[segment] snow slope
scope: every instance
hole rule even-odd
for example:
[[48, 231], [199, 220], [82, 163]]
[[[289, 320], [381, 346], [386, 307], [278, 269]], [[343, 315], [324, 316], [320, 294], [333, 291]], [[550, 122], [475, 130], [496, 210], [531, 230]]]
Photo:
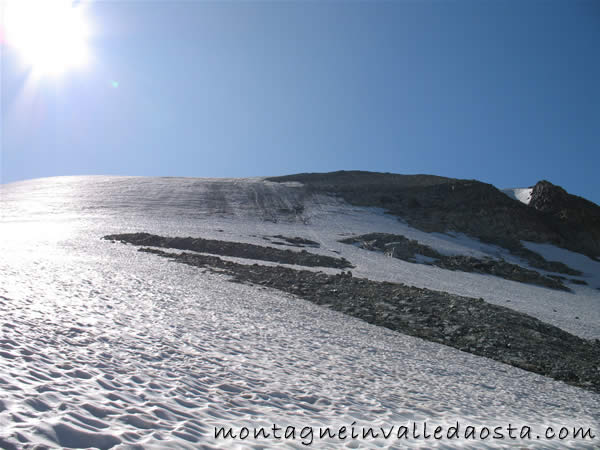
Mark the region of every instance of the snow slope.
[[533, 188], [508, 188], [501, 191], [512, 198], [521, 202], [525, 204], [529, 204]]
[[[138, 231], [177, 236], [189, 235], [264, 244], [263, 235], [301, 236], [320, 242], [322, 248], [309, 250], [337, 256], [336, 251], [357, 265], [354, 275], [395, 281], [477, 297], [518, 309], [586, 338], [600, 337], [600, 292], [593, 286], [575, 286], [573, 295], [483, 275], [452, 272], [393, 259], [336, 242], [343, 236], [378, 231], [403, 234], [447, 253], [492, 254], [502, 251], [461, 236], [422, 233], [376, 210], [352, 207], [325, 195], [306, 200], [298, 186], [265, 182], [259, 179], [198, 179], [110, 177], [67, 177], [27, 181], [0, 186], [0, 345], [0, 447], [33, 448], [36, 444], [64, 447], [183, 448], [284, 445], [304, 448], [300, 440], [215, 440], [213, 426], [335, 426], [404, 425], [413, 421], [427, 421], [431, 428], [456, 424], [485, 426], [528, 425], [539, 431], [548, 425], [590, 427], [600, 435], [600, 395], [460, 351], [382, 329], [276, 291], [231, 283], [225, 277], [135, 251], [134, 247], [106, 242], [99, 237], [111, 233]], [[349, 447], [402, 446], [455, 447], [457, 442], [426, 440], [393, 441], [380, 438], [342, 442]], [[598, 436], [595, 441], [541, 441], [547, 447], [589, 447], [600, 443]], [[540, 448], [540, 442], [504, 439], [500, 445]], [[597, 282], [600, 271], [598, 265], [585, 263], [587, 280]], [[305, 209], [299, 216], [279, 213], [305, 200]], [[499, 446], [498, 440], [464, 442], [467, 447]], [[316, 448], [340, 446], [340, 440], [320, 441], [315, 437]]]

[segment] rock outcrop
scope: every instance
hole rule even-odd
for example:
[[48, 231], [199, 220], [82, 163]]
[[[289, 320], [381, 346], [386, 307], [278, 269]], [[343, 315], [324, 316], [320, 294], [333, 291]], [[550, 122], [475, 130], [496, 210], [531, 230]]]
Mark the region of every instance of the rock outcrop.
[[561, 187], [542, 179], [533, 188], [529, 206], [546, 216], [548, 220], [555, 224], [557, 232], [571, 243], [572, 249], [593, 256], [600, 256], [600, 206], [581, 197], [570, 194]]
[[352, 268], [352, 264], [344, 258], [339, 258], [311, 253], [304, 250], [298, 252], [244, 243], [188, 237], [166, 237], [145, 233], [125, 233], [104, 236], [104, 239], [137, 245], [195, 251], [196, 252], [249, 259], [269, 261], [278, 263], [300, 265], [311, 267]]
[[278, 234], [280, 235], [266, 236], [262, 238], [274, 244], [281, 245], [285, 245], [295, 247], [305, 247], [318, 248], [321, 246], [318, 242], [308, 239], [300, 237], [291, 237], [285, 236]]
[[599, 207], [591, 202], [550, 187], [550, 183], [542, 182], [535, 186], [530, 206], [510, 198], [493, 186], [476, 180], [464, 180], [426, 175], [405, 175], [356, 171], [341, 171], [321, 174], [317, 173], [301, 174], [268, 178], [269, 181], [280, 182], [294, 181], [303, 183], [309, 193], [327, 193], [339, 196], [349, 203], [358, 206], [380, 207], [418, 229], [429, 232], [460, 232], [510, 249], [522, 247], [519, 241], [528, 241], [553, 244], [595, 258], [600, 255], [600, 244]]
[[481, 259], [469, 256], [459, 255], [450, 256], [441, 254], [434, 249], [415, 240], [410, 240], [404, 236], [384, 233], [369, 233], [369, 234], [357, 236], [340, 240], [340, 242], [348, 244], [357, 244], [363, 249], [382, 252], [389, 256], [409, 262], [433, 265], [448, 270], [470, 272], [493, 275], [514, 281], [538, 285], [558, 290], [571, 291], [562, 282], [563, 278], [545, 276], [536, 271], [514, 264], [509, 263], [503, 260], [498, 260], [489, 258]]

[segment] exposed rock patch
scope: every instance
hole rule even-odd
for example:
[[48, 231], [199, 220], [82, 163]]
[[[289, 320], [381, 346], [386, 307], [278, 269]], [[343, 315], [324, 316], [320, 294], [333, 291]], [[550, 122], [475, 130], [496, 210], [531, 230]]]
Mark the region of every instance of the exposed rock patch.
[[[415, 240], [410, 240], [404, 236], [384, 233], [370, 233], [368, 234], [344, 239], [339, 241], [348, 244], [357, 244], [363, 249], [382, 252], [387, 255], [410, 262], [432, 265], [448, 270], [480, 273], [498, 276], [509, 280], [538, 285], [559, 290], [570, 291], [559, 278], [546, 277], [535, 271], [501, 260], [497, 260], [489, 258], [484, 260], [469, 256], [458, 255], [454, 256], [443, 255], [434, 249]], [[428, 259], [419, 258], [419, 254]]]
[[312, 267], [351, 268], [352, 264], [344, 258], [339, 258], [311, 253], [304, 250], [298, 252], [244, 243], [188, 237], [164, 237], [147, 233], [133, 233], [129, 234], [117, 234], [104, 236], [104, 239], [143, 246], [170, 248], [226, 256], [268, 261], [286, 264], [292, 264]]
[[[309, 247], [316, 248], [320, 247], [320, 243], [305, 238], [297, 237], [288, 237], [281, 235], [274, 235], [272, 236], [264, 236], [264, 239], [276, 244], [281, 245], [287, 245], [295, 247]], [[273, 241], [272, 238], [279, 239], [279, 241]]]
[[336, 275], [277, 266], [246, 265], [224, 260], [216, 256], [182, 253], [169, 253], [158, 249], [142, 248], [140, 250], [186, 264], [226, 273], [235, 281], [274, 288], [389, 329], [453, 347], [473, 354], [486, 357], [600, 393], [600, 342], [583, 339], [522, 313], [477, 299], [393, 283], [354, 278], [350, 272]]
[[531, 266], [542, 270], [575, 276], [581, 276], [582, 272], [574, 269], [559, 261], [549, 261], [547, 260], [539, 254], [527, 248], [518, 240], [506, 238], [497, 237], [491, 240], [487, 239], [482, 239], [482, 241], [500, 246], [508, 250], [512, 254], [523, 259]]

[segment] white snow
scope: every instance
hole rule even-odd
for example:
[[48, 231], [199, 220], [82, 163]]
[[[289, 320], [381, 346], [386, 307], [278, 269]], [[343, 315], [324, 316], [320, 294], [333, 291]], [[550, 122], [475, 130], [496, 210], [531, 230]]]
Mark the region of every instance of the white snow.
[[522, 241], [522, 244], [527, 248], [538, 253], [548, 260], [555, 261], [561, 261], [572, 268], [581, 271], [583, 276], [571, 277], [586, 281], [591, 288], [600, 289], [600, 262], [593, 260], [587, 256], [564, 249], [555, 246], [550, 244], [544, 244]]
[[[599, 435], [599, 395], [493, 361], [380, 328], [277, 291], [232, 283], [226, 277], [136, 251], [136, 247], [106, 242], [99, 237], [112, 233], [142, 231], [174, 236], [197, 236], [270, 245], [262, 235], [302, 236], [322, 243], [313, 251], [335, 256], [335, 250], [357, 265], [353, 275], [400, 282], [477, 297], [526, 312], [584, 337], [600, 337], [600, 292], [592, 286], [572, 286], [576, 293], [570, 294], [481, 275], [447, 271], [434, 267], [408, 263], [337, 242], [344, 236], [377, 231], [401, 234], [445, 251], [487, 254], [495, 250], [466, 237], [423, 233], [373, 209], [351, 207], [334, 198], [319, 196], [309, 203], [302, 216], [292, 219], [273, 211], [296, 204], [302, 194], [296, 185], [283, 186], [254, 179], [243, 180], [115, 177], [65, 177], [0, 185], [0, 448], [12, 443], [19, 449], [42, 444], [52, 447], [96, 447], [195, 448], [303, 446], [299, 440], [215, 441], [213, 426], [337, 426], [404, 425], [411, 421], [428, 421], [428, 426], [461, 424], [484, 426], [529, 425], [540, 432], [547, 425], [591, 427]], [[548, 448], [565, 446], [587, 448], [600, 444], [597, 440], [542, 441]], [[455, 448], [457, 441], [411, 440], [400, 445]], [[400, 444], [380, 438], [345, 442], [346, 446], [380, 447]], [[463, 442], [466, 448], [498, 447], [498, 440]], [[579, 264], [578, 256], [554, 250], [551, 258]], [[596, 280], [600, 272], [597, 265], [585, 263], [586, 279]], [[315, 448], [338, 447], [340, 442], [314, 440]], [[523, 447], [531, 442], [504, 439], [502, 445]]]
[[424, 255], [418, 254], [415, 255], [415, 260], [419, 263], [423, 264], [427, 264], [432, 263], [436, 261], [436, 258], [430, 257]]
[[523, 203], [528, 205], [531, 199], [531, 195], [533, 188], [508, 188], [501, 191], [510, 197]]

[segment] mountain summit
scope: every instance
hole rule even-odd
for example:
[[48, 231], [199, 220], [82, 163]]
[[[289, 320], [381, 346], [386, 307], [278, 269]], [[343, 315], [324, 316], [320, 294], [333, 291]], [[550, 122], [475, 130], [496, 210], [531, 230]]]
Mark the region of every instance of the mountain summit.
[[359, 171], [339, 171], [328, 173], [309, 173], [267, 178], [277, 182], [295, 181], [303, 183], [309, 191], [336, 194], [352, 205], [379, 207], [422, 230], [440, 232], [453, 231], [467, 234], [487, 242], [515, 248], [519, 246], [518, 241], [523, 240], [542, 243], [547, 242], [595, 258], [600, 257], [600, 207], [592, 202], [567, 193], [564, 189], [542, 180], [532, 188], [529, 204], [513, 200], [492, 185], [475, 180], [464, 180], [428, 175], [405, 175]]

